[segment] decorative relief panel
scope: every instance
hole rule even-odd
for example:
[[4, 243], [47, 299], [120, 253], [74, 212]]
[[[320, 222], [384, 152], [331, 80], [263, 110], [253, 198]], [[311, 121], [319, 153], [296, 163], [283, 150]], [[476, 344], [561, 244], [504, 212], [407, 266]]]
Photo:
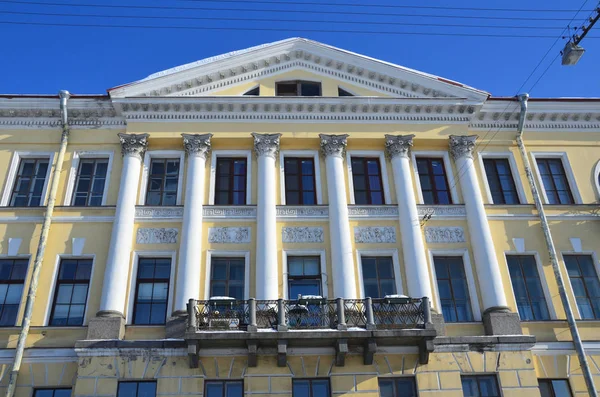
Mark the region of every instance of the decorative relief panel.
[[372, 217], [379, 218], [383, 217], [398, 218], [398, 206], [348, 206], [348, 212], [350, 217]]
[[462, 217], [466, 216], [466, 211], [464, 206], [436, 206], [418, 205], [418, 214], [420, 218], [426, 215], [430, 215], [433, 217], [443, 217], [447, 216], [458, 217]]
[[177, 242], [178, 229], [174, 228], [138, 228], [137, 233], [136, 240], [138, 244], [172, 244]]
[[460, 227], [425, 227], [425, 238], [428, 243], [453, 243], [466, 242], [463, 229]]
[[324, 218], [328, 217], [328, 207], [316, 206], [299, 206], [295, 207], [287, 206], [277, 206], [277, 217], [290, 218], [301, 218], [305, 217], [310, 218]]
[[215, 228], [209, 228], [209, 233], [208, 240], [210, 243], [225, 244], [242, 244], [250, 242], [250, 227], [217, 227]]
[[183, 218], [183, 207], [149, 207], [141, 206], [135, 208], [135, 217], [138, 219], [152, 219], [175, 218]]
[[256, 207], [237, 207], [229, 206], [225, 207], [203, 206], [203, 216], [207, 217], [220, 218], [256, 218]]
[[396, 243], [396, 232], [394, 227], [354, 227], [355, 243]]
[[282, 232], [282, 238], [283, 242], [288, 243], [324, 243], [324, 233], [322, 227], [283, 227]]

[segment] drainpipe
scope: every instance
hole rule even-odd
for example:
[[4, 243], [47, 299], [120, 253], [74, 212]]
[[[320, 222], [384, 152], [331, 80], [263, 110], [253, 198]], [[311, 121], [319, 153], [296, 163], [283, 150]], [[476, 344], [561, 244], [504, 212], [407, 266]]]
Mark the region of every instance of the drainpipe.
[[559, 293], [566, 315], [569, 328], [577, 354], [590, 397], [597, 397], [597, 393], [582, 341], [579, 333], [570, 302], [567, 296], [563, 277], [559, 267], [556, 251], [543, 205], [532, 174], [531, 167], [524, 144], [522, 139], [529, 95], [527, 93], [518, 95], [518, 99], [521, 107], [516, 140], [525, 168], [526, 175], [540, 220], [548, 252], [556, 281], [558, 285]]
[[53, 214], [59, 182], [64, 156], [68, 143], [69, 129], [67, 117], [67, 102], [70, 96], [69, 91], [61, 90], [59, 93], [62, 131], [60, 147], [54, 169], [51, 175], [51, 184], [46, 211], [43, 221], [37, 250], [33, 266], [32, 276], [28, 292], [24, 315], [18, 340], [15, 355], [10, 374], [8, 386], [6, 392], [6, 397], [13, 397], [15, 392], [18, 374], [21, 365], [27, 338], [29, 332], [32, 314], [39, 280], [40, 272], [43, 260]]

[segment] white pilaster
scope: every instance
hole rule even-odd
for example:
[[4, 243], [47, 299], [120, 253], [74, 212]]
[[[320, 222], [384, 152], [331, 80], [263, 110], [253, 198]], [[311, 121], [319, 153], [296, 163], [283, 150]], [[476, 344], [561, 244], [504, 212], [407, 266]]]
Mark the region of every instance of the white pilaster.
[[202, 222], [206, 159], [210, 151], [212, 134], [182, 134], [184, 147], [187, 155], [187, 170], [184, 209], [179, 259], [177, 271], [177, 277], [175, 305], [175, 313], [185, 313], [188, 300], [192, 298], [199, 299], [200, 293], [200, 283], [201, 271], [200, 267], [202, 248]]
[[460, 180], [462, 193], [465, 204], [471, 244], [474, 255], [482, 298], [484, 311], [507, 310], [507, 303], [490, 228], [485, 210], [473, 159], [473, 152], [477, 135], [465, 136], [450, 135], [450, 152], [461, 175]]
[[257, 225], [256, 272], [256, 298], [260, 300], [274, 300], [279, 298], [279, 277], [277, 256], [276, 209], [276, 191], [275, 182], [276, 170], [275, 163], [279, 148], [281, 134], [261, 134], [253, 133], [254, 141], [254, 150], [257, 157], [258, 168], [257, 195]]
[[130, 267], [130, 261], [134, 226], [135, 206], [138, 190], [142, 157], [147, 147], [148, 134], [118, 134], [121, 144], [121, 149], [123, 157], [123, 162], [121, 178], [110, 244], [105, 271], [99, 314], [108, 315], [123, 315], [126, 300], [128, 275]]
[[414, 135], [395, 136], [386, 134], [385, 139], [386, 152], [392, 163], [399, 213], [399, 222], [408, 290], [409, 295], [416, 298], [427, 297], [432, 298], [431, 284], [423, 240], [414, 192], [411, 168], [409, 160], [409, 153], [413, 143]]
[[357, 299], [355, 272], [350, 228], [348, 214], [348, 209], [343, 159], [347, 142], [348, 135], [330, 135], [320, 134], [321, 142], [321, 153], [325, 158], [329, 205], [329, 220], [333, 277], [334, 297], [340, 297], [348, 299]]

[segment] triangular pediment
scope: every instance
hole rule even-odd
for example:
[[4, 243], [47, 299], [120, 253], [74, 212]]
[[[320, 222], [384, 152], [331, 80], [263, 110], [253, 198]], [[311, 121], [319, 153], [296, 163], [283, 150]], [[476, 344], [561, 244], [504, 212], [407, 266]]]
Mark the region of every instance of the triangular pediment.
[[355, 88], [363, 96], [375, 96], [409, 98], [460, 98], [483, 102], [489, 94], [471, 87], [446, 79], [354, 53], [307, 39], [299, 38], [292, 38], [209, 58], [156, 73], [138, 81], [108, 90], [112, 98], [143, 97], [193, 97], [227, 95], [242, 95], [248, 87], [258, 83], [263, 79], [281, 75], [291, 76], [295, 73], [309, 73], [323, 78], [336, 80], [341, 87]]

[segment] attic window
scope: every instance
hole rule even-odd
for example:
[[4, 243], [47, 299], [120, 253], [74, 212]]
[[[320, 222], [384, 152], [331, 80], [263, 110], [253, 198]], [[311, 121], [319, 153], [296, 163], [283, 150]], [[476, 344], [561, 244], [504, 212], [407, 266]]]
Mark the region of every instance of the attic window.
[[338, 87], [338, 96], [342, 97], [343, 96], [355, 96], [355, 95], [347, 91], [340, 87]]
[[321, 83], [308, 81], [294, 80], [296, 81], [288, 81], [280, 82], [276, 83], [276, 96], [321, 96]]
[[256, 87], [251, 89], [243, 94], [243, 95], [248, 96], [259, 96], [260, 94], [260, 86], [258, 86]]

